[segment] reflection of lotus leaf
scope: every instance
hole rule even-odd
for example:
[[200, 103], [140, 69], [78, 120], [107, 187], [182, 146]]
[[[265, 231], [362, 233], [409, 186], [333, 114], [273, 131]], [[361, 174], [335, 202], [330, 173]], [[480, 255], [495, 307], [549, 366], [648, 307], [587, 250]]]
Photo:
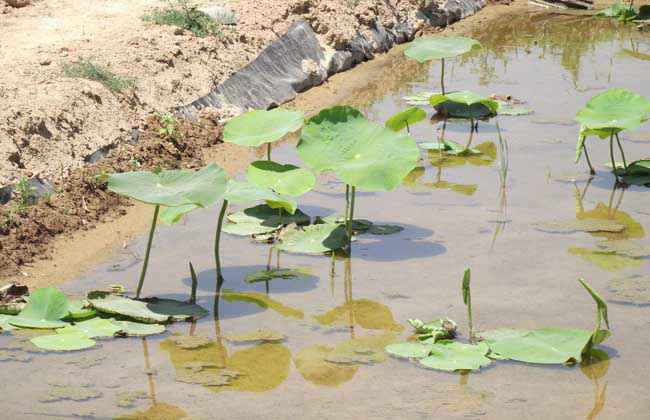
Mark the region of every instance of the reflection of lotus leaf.
[[441, 157], [438, 151], [429, 151], [429, 156], [431, 159], [431, 165], [435, 167], [453, 167], [468, 164], [475, 166], [488, 166], [493, 163], [496, 158], [496, 144], [493, 142], [485, 142], [476, 146], [475, 149], [481, 152], [481, 154], [465, 154], [455, 155], [443, 154]]
[[623, 256], [634, 258], [642, 258], [650, 256], [650, 246], [637, 241], [621, 240], [616, 240], [614, 241], [603, 241], [598, 243], [597, 246], [603, 253], [614, 253]]
[[593, 210], [587, 211], [576, 212], [576, 218], [579, 220], [586, 220], [590, 219], [599, 220], [607, 220], [619, 223], [626, 227], [624, 231], [619, 233], [605, 232], [594, 233], [593, 236], [603, 237], [609, 239], [615, 240], [622, 239], [641, 239], [646, 235], [643, 226], [637, 221], [624, 211], [611, 209], [600, 201]]
[[650, 277], [637, 275], [633, 275], [620, 279], [616, 279], [611, 281], [608, 286], [609, 291], [614, 295], [613, 301], [617, 302], [628, 303], [639, 305], [650, 305]]
[[227, 335], [223, 337], [230, 342], [241, 343], [252, 342], [257, 341], [270, 342], [274, 342], [283, 341], [285, 338], [284, 334], [276, 331], [263, 329], [260, 329], [243, 334], [235, 335]]
[[585, 219], [587, 220], [558, 220], [534, 223], [533, 226], [538, 230], [549, 233], [572, 233], [581, 231], [593, 233], [598, 232], [621, 233], [626, 229], [625, 225], [609, 220]]
[[594, 348], [584, 355], [581, 364], [581, 370], [585, 376], [592, 380], [597, 380], [603, 377], [608, 371], [610, 360], [609, 356], [605, 350]]
[[224, 289], [221, 293], [221, 297], [225, 300], [229, 302], [237, 301], [251, 303], [265, 309], [268, 308], [273, 310], [283, 316], [299, 319], [303, 319], [304, 315], [303, 311], [287, 306], [271, 298], [267, 295], [263, 293], [248, 291], [247, 292]]
[[144, 411], [137, 411], [134, 413], [118, 417], [117, 420], [171, 420], [185, 418], [187, 417], [187, 413], [178, 407], [168, 404], [160, 402], [157, 402]]
[[328, 326], [335, 325], [349, 325], [351, 321], [362, 328], [378, 330], [401, 331], [405, 328], [395, 321], [391, 311], [387, 306], [367, 299], [357, 299], [333, 309], [320, 316], [315, 316], [315, 318], [320, 324]]
[[211, 345], [215, 342], [208, 337], [200, 336], [181, 335], [179, 336], [173, 336], [168, 339], [175, 344], [178, 348], [185, 349], [196, 349], [207, 346]]
[[613, 254], [603, 253], [597, 249], [593, 250], [584, 248], [572, 247], [568, 249], [569, 254], [582, 257], [584, 259], [604, 270], [612, 272], [620, 270], [629, 267], [638, 267], [643, 265], [643, 260]]

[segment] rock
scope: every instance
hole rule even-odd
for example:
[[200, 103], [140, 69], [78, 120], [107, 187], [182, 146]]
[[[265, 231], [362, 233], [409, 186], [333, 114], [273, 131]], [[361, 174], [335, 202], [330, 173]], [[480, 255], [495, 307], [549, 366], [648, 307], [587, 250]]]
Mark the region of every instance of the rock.
[[52, 62], [52, 60], [48, 58], [44, 59], [43, 59], [38, 63], [43, 66], [47, 66], [51, 64]]
[[30, 5], [32, 2], [32, 0], [5, 0], [5, 4], [6, 3], [10, 6], [17, 8], [21, 8]]

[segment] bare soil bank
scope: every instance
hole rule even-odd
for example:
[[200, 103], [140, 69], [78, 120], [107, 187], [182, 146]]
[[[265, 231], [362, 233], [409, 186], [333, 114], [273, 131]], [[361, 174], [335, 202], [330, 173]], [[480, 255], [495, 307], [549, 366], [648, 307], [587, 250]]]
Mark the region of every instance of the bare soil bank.
[[[143, 116], [137, 125], [140, 129], [139, 142], [132, 144], [125, 140], [98, 162], [77, 167], [56, 181], [54, 187], [56, 192], [52, 197], [26, 209], [23, 213], [4, 212], [0, 225], [0, 276], [7, 278], [21, 271], [26, 277], [22, 280], [32, 284], [43, 284], [62, 280], [51, 276], [67, 277], [81, 271], [90, 256], [106, 255], [131, 235], [143, 231], [150, 214], [142, 207], [127, 209], [132, 203], [106, 191], [104, 175], [111, 172], [153, 168], [157, 166], [168, 168], [195, 168], [215, 159], [231, 172], [244, 167], [255, 157], [220, 143], [221, 127], [216, 123], [213, 111], [205, 110], [197, 122], [184, 121], [179, 128], [183, 140], [176, 144], [160, 137], [159, 122], [151, 116]], [[379, 86], [387, 84], [386, 80], [372, 81], [373, 77], [386, 77], [384, 65], [397, 63], [403, 66], [403, 60], [390, 59], [391, 53], [352, 71], [336, 76], [326, 84], [303, 95], [295, 101], [294, 106], [310, 111], [357, 96], [357, 105], [373, 98], [372, 89], [358, 89], [369, 85]], [[516, 13], [526, 9], [524, 2], [510, 6], [493, 6], [476, 15], [444, 30], [456, 33], [472, 32], [489, 26], [493, 19], [508, 13]], [[99, 109], [86, 117], [91, 121], [109, 114]], [[85, 235], [79, 233], [95, 228], [99, 224], [100, 233]], [[137, 216], [129, 218], [129, 213], [138, 212]], [[107, 231], [111, 234], [112, 240], [106, 240]], [[45, 260], [54, 255], [57, 261]], [[156, 27], [156, 31], [170, 28]], [[75, 79], [78, 88], [80, 81]]]

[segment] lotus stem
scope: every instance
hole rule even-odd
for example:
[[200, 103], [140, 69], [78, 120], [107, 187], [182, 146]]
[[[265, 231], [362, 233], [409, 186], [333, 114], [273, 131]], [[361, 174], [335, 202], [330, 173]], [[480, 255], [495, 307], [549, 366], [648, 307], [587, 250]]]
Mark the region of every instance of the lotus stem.
[[474, 119], [472, 118], [471, 117], [470, 122], [471, 125], [469, 139], [467, 145], [465, 149], [469, 149], [472, 143], [474, 131]]
[[590, 172], [591, 175], [595, 175], [596, 173], [592, 165], [587, 149], [586, 138], [583, 144], [583, 149], [588, 166], [589, 166]]
[[220, 257], [220, 237], [223, 224], [223, 220], [228, 206], [228, 200], [224, 200], [220, 212], [217, 225], [215, 236], [214, 250], [216, 269], [217, 279], [217, 283], [220, 284], [223, 280]]
[[405, 122], [406, 124], [407, 133], [410, 135], [410, 127], [408, 121]]
[[443, 57], [441, 60], [441, 92], [444, 96], [445, 94], [444, 78], [445, 72], [445, 60]]
[[354, 216], [354, 211], [355, 197], [356, 187], [352, 185], [351, 190], [350, 199], [349, 212], [347, 222], [348, 249], [349, 250], [351, 249], [352, 229], [352, 224]]
[[617, 184], [618, 182], [618, 175], [616, 171], [617, 170], [616, 163], [614, 157], [613, 143], [613, 139], [614, 135], [610, 134], [609, 144], [610, 152], [610, 158], [612, 166], [612, 169], [614, 173], [616, 180]]
[[196, 303], [196, 294], [198, 285], [198, 281], [197, 276], [191, 261], [190, 260], [189, 265], [189, 266], [192, 284], [191, 282], [191, 292], [190, 296], [189, 303], [194, 304]]
[[626, 170], [627, 170], [627, 166], [626, 159], [618, 133], [616, 133], [615, 136], [619, 150], [621, 154], [623, 162], [624, 168]]
[[471, 302], [471, 271], [468, 267], [464, 273], [463, 277], [462, 286], [463, 301], [467, 307], [468, 313], [468, 317], [469, 339], [470, 343], [473, 343], [474, 339], [473, 328], [472, 307]]
[[150, 252], [154, 235], [160, 208], [157, 204], [155, 207], [154, 214], [151, 225], [144, 259], [138, 284], [136, 292], [136, 298], [137, 300], [140, 296], [146, 275], [150, 254]]
[[270, 161], [271, 161], [271, 143], [267, 143], [267, 160]]

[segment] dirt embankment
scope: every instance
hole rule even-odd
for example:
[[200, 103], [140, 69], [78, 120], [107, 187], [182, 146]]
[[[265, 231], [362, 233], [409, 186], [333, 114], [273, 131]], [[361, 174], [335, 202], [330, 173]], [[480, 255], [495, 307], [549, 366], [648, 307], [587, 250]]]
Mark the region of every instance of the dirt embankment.
[[[235, 13], [237, 25], [221, 25], [218, 36], [198, 37], [191, 32], [171, 26], [155, 25], [143, 21], [141, 17], [167, 4], [162, 2], [139, 0], [101, 0], [80, 4], [71, 0], [41, 0], [22, 8], [4, 8], [0, 17], [3, 35], [0, 39], [0, 67], [16, 69], [0, 75], [0, 100], [5, 106], [0, 109], [0, 184], [38, 175], [53, 182], [53, 194], [35, 205], [19, 208], [15, 200], [0, 208], [0, 277], [11, 275], [35, 260], [48, 257], [52, 240], [61, 234], [90, 229], [98, 223], [122, 215], [130, 203], [106, 191], [105, 175], [112, 172], [155, 168], [198, 167], [206, 163], [206, 150], [213, 156], [222, 130], [215, 121], [220, 114], [205, 109], [198, 122], [176, 121], [174, 128], [182, 141], [173, 141], [160, 134], [160, 121], [151, 114], [156, 110], [163, 111], [187, 103], [208, 92], [250, 61], [298, 19], [306, 20], [313, 28], [322, 43], [335, 48], [347, 45], [353, 38], [379, 24], [388, 29], [406, 20], [412, 25], [425, 26], [420, 0], [266, 0], [257, 2], [234, 0], [217, 4]], [[133, 80], [133, 86], [116, 94], [101, 83], [80, 78], [64, 77], [62, 70], [65, 65], [81, 58], [92, 60], [125, 80]], [[94, 152], [108, 145], [112, 147], [101, 161], [87, 163]], [[200, 6], [214, 7], [214, 2], [198, 2]], [[228, 153], [219, 146], [216, 153]]]

